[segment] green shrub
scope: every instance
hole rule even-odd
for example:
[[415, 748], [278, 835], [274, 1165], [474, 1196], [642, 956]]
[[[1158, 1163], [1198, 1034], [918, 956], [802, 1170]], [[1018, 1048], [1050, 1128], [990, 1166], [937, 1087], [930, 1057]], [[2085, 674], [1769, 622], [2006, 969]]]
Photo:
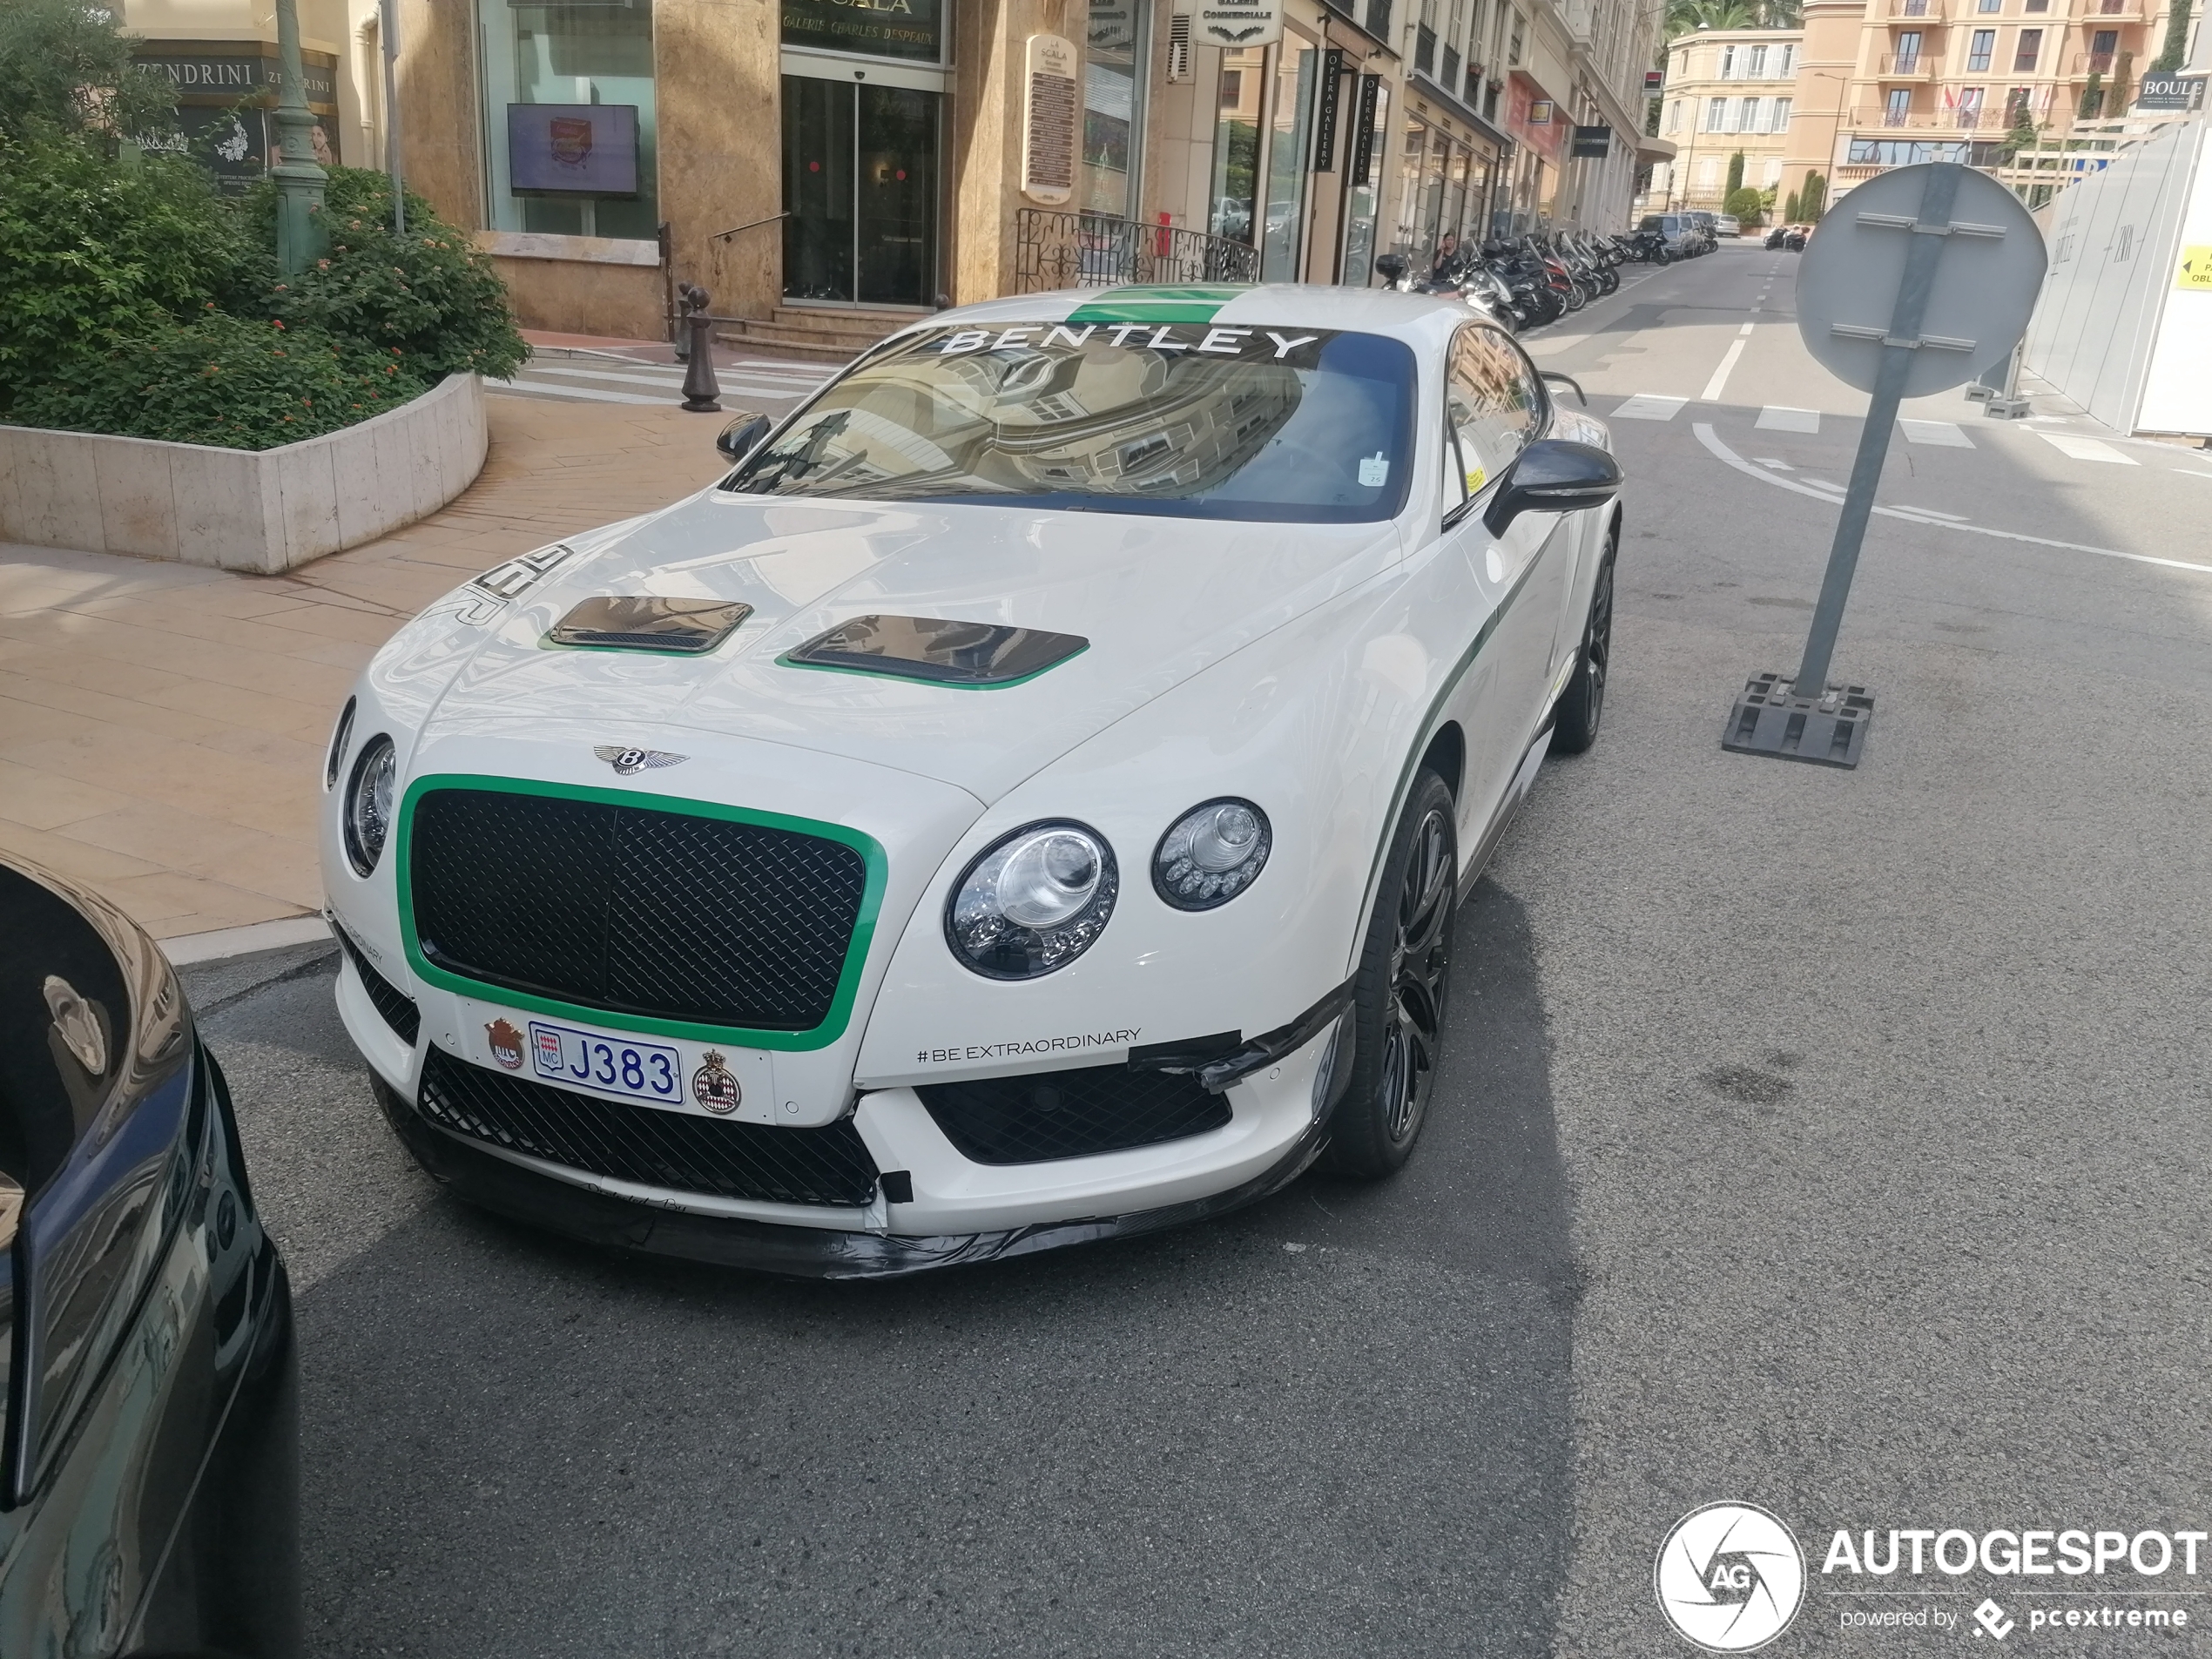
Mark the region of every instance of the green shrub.
[[252, 449], [269, 448], [353, 424], [419, 396], [430, 382], [401, 364], [399, 353], [376, 351], [312, 328], [244, 319], [213, 310], [195, 320], [156, 327], [101, 352], [81, 352], [59, 365], [51, 381], [19, 395], [7, 418], [17, 424]]
[[406, 196], [406, 237], [393, 234], [389, 180], [379, 172], [336, 166], [328, 170], [325, 209], [331, 247], [315, 268], [280, 282], [274, 269], [275, 198], [273, 183], [259, 183], [240, 204], [255, 246], [262, 250], [226, 307], [242, 314], [280, 318], [290, 326], [313, 327], [379, 347], [398, 347], [408, 368], [428, 379], [468, 370], [504, 379], [524, 361], [529, 350], [516, 329], [503, 287], [489, 260], [411, 192]]
[[1756, 187], [1738, 187], [1727, 196], [1723, 204], [1723, 211], [1737, 219], [1746, 227], [1757, 224], [1765, 204], [1764, 194]]
[[198, 311], [210, 296], [236, 283], [243, 248], [238, 226], [204, 172], [185, 161], [147, 156], [120, 165], [88, 140], [50, 136], [0, 145], [0, 407], [69, 355]]

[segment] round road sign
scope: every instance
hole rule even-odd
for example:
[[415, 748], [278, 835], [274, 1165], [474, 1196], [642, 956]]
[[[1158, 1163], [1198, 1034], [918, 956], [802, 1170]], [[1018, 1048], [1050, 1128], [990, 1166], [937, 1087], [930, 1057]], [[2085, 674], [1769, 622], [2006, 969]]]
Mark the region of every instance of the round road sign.
[[[2047, 265], [2042, 237], [2026, 208], [2013, 193], [1987, 176], [1957, 164], [1932, 163], [1898, 168], [1855, 187], [1829, 210], [1803, 254], [1796, 289], [1798, 327], [1814, 359], [1849, 385], [1871, 392], [1888, 346], [1912, 341], [1912, 361], [1898, 395], [1920, 397], [1967, 381], [2006, 358], [2026, 329]], [[1932, 242], [1941, 246], [1931, 278], [1920, 261], [1928, 285], [1915, 328], [1902, 339], [1892, 329], [1912, 308], [1898, 306], [1911, 252]], [[1946, 210], [1937, 206], [1946, 187], [1952, 195]]]

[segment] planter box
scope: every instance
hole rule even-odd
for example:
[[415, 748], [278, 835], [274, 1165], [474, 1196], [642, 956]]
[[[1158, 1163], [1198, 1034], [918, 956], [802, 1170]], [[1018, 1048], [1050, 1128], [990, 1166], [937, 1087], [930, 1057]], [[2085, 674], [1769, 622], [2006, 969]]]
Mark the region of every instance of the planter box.
[[273, 449], [252, 451], [77, 432], [0, 426], [0, 542], [156, 558], [262, 574], [275, 574], [327, 554], [367, 543], [435, 512], [474, 482], [484, 462], [488, 440], [482, 381], [475, 374], [455, 374], [411, 402], [352, 427]]

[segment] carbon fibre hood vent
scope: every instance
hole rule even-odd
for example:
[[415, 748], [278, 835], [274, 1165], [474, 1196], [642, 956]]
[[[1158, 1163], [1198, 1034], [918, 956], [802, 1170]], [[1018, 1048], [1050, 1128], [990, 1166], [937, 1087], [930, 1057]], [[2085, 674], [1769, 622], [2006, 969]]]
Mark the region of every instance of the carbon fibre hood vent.
[[956, 685], [983, 687], [1005, 686], [1035, 677], [1088, 649], [1089, 641], [1079, 636], [981, 622], [873, 615], [853, 618], [789, 651], [784, 660], [791, 665], [836, 669]]

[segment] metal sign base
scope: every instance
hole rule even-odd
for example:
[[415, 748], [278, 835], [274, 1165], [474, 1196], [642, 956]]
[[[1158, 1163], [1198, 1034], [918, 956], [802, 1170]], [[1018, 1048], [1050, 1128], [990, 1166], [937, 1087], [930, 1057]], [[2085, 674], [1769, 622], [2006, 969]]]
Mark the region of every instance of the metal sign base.
[[1733, 708], [1721, 743], [1724, 750], [1847, 769], [1857, 767], [1862, 754], [1875, 703], [1865, 686], [1828, 682], [1824, 695], [1817, 698], [1797, 697], [1793, 682], [1777, 672], [1754, 675]]

